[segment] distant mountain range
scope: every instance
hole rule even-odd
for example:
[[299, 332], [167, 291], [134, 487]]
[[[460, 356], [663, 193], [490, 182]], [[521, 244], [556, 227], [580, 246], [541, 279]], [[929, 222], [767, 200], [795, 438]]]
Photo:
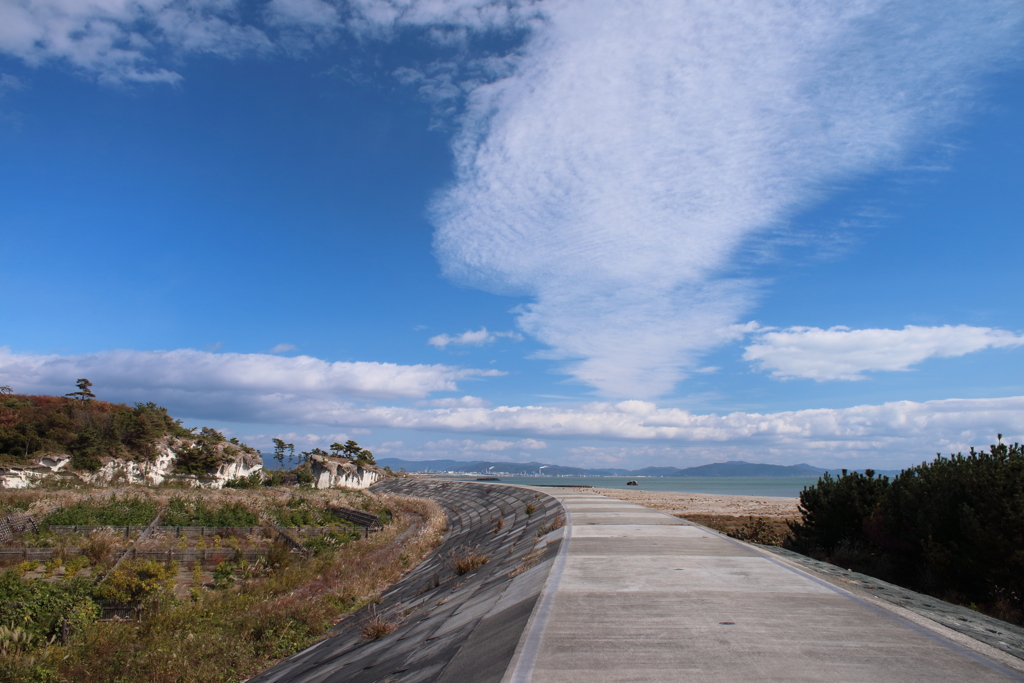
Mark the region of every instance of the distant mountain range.
[[603, 469], [588, 469], [562, 466], [537, 462], [519, 463], [480, 461], [471, 462], [451, 460], [409, 461], [396, 458], [377, 458], [377, 464], [396, 470], [404, 469], [409, 472], [447, 472], [528, 475], [541, 473], [546, 476], [574, 475], [583, 476], [637, 476], [660, 477], [820, 477], [826, 470], [806, 464], [787, 466], [732, 461], [686, 468], [664, 467], [650, 467], [633, 470], [609, 468]]

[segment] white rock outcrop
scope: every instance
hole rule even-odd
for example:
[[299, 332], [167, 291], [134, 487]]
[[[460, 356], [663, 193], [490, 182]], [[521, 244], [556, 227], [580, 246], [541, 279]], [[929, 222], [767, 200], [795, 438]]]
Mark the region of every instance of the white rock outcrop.
[[325, 489], [335, 487], [342, 487], [354, 489], [365, 489], [384, 478], [384, 474], [378, 469], [373, 467], [365, 468], [357, 465], [351, 461], [343, 458], [334, 458], [314, 455], [309, 459], [315, 487], [319, 489]]
[[229, 479], [245, 477], [263, 469], [262, 460], [254, 454], [242, 452], [235, 455], [219, 466], [217, 470], [200, 476], [175, 474], [174, 470], [177, 463], [177, 453], [170, 443], [160, 443], [157, 448], [157, 456], [153, 461], [145, 462], [111, 459], [95, 472], [71, 472], [69, 466], [71, 455], [44, 455], [32, 466], [0, 468], [0, 488], [17, 489], [30, 488], [51, 477], [72, 476], [85, 483], [105, 485], [114, 483], [158, 485], [170, 477], [191, 483], [194, 487], [221, 488]]

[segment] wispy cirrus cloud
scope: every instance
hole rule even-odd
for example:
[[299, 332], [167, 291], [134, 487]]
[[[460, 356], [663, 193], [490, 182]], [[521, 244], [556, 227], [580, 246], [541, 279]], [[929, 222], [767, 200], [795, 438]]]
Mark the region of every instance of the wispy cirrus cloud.
[[908, 325], [902, 329], [870, 329], [852, 330], [843, 326], [826, 329], [811, 327], [795, 327], [760, 334], [754, 343], [746, 347], [743, 358], [779, 379], [807, 378], [819, 381], [834, 380], [867, 380], [866, 371], [907, 371], [912, 366], [930, 358], [951, 358], [990, 348], [1010, 348], [1024, 346], [1024, 337], [1004, 330], [963, 325], [929, 327]]
[[939, 10], [929, 2], [696, 2], [595, 0], [541, 5], [546, 13], [520, 51], [514, 74], [472, 90], [461, 134], [455, 140], [458, 182], [435, 203], [436, 247], [448, 276], [488, 290], [535, 297], [519, 316], [519, 327], [550, 346], [548, 357], [565, 360], [565, 371], [607, 395], [646, 397], [666, 393], [694, 367], [704, 352], [734, 338], [730, 327], [758, 295], [754, 282], [735, 276], [740, 249], [754, 234], [777, 225], [822, 196], [836, 181], [894, 163], [925, 136], [955, 119], [974, 94], [977, 75], [997, 66], [1019, 44], [1022, 8], [1013, 2], [945, 2]]
[[498, 338], [510, 338], [516, 340], [521, 340], [522, 336], [515, 332], [490, 332], [485, 327], [475, 331], [470, 330], [458, 335], [439, 334], [428, 339], [429, 344], [441, 350], [451, 345], [462, 346], [481, 346], [495, 342]]
[[[287, 56], [333, 40], [342, 33], [395, 41], [412, 29], [444, 46], [487, 31], [520, 32], [523, 44], [494, 62], [501, 68], [460, 70], [459, 60], [398, 71], [397, 76], [435, 100], [464, 99], [454, 141], [457, 180], [433, 205], [438, 255], [449, 277], [491, 291], [533, 297], [518, 315], [519, 327], [548, 346], [547, 357], [562, 361], [564, 371], [610, 397], [649, 397], [665, 394], [697, 367], [703, 354], [738, 337], [734, 325], [760, 293], [739, 256], [751, 238], [783, 223], [844, 179], [891, 165], [970, 107], [983, 75], [1006, 64], [1020, 44], [1024, 7], [1016, 0], [950, 0], [946, 2], [869, 0], [855, 2], [663, 0], [565, 2], [538, 0], [271, 0], [249, 4], [236, 0], [107, 0], [85, 4], [60, 0], [21, 0], [0, 4], [0, 50], [35, 65], [58, 59], [105, 81], [178, 81], [172, 60], [191, 54]], [[464, 64], [484, 57], [466, 52]]]

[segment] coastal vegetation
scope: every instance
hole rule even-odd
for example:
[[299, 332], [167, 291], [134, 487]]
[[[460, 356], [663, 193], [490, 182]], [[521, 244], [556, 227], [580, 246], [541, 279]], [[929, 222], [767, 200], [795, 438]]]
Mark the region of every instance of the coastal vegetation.
[[863, 473], [843, 471], [840, 477], [823, 476], [815, 486], [805, 488], [800, 497], [801, 520], [790, 524], [792, 535], [785, 543], [792, 550], [984, 612], [1010, 622], [1024, 625], [1024, 446], [1004, 444], [1000, 440], [986, 452], [971, 450], [910, 468], [891, 479], [867, 470]]
[[151, 461], [158, 456], [157, 446], [161, 439], [177, 437], [193, 439], [194, 434], [168, 415], [165, 409], [153, 403], [137, 403], [134, 407], [90, 399], [50, 396], [31, 396], [9, 393], [0, 396], [0, 465], [26, 465], [36, 456], [52, 453], [72, 455], [71, 467], [88, 471], [98, 469], [104, 456], [138, 461]]
[[175, 474], [203, 476], [243, 454], [254, 458], [260, 456], [258, 451], [211, 428], [189, 429], [170, 416], [166, 409], [151, 402], [129, 405], [97, 400], [88, 379], [82, 378], [77, 381], [78, 391], [62, 396], [27, 395], [15, 394], [5, 386], [0, 394], [0, 467], [30, 466], [41, 457], [52, 455], [70, 456], [69, 470], [81, 472], [95, 472], [111, 460], [152, 463], [170, 446], [175, 451]]
[[[244, 680], [273, 663], [316, 642], [336, 621], [371, 601], [436, 546], [444, 530], [444, 513], [430, 501], [356, 491], [270, 488], [185, 491], [171, 488], [133, 487], [116, 490], [0, 490], [0, 510], [4, 514], [31, 515], [38, 527], [13, 534], [0, 551], [0, 638], [0, 681], [106, 681], [155, 683]], [[340, 507], [372, 514], [385, 524], [372, 534], [333, 513]], [[25, 548], [46, 549], [47, 560], [26, 558]], [[159, 524], [145, 537], [142, 530], [159, 515]], [[279, 527], [287, 527], [290, 541], [280, 536]]]

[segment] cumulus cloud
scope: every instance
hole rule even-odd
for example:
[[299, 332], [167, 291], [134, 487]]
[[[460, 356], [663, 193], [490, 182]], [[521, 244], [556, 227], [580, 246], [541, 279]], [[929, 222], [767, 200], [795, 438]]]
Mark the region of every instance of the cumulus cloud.
[[66, 356], [15, 354], [7, 347], [0, 347], [0, 382], [11, 386], [19, 393], [65, 393], [80, 376], [91, 379], [100, 398], [142, 401], [157, 401], [186, 415], [268, 422], [300, 415], [285, 406], [334, 405], [338, 396], [350, 398], [422, 398], [433, 392], [457, 390], [457, 380], [504, 374], [495, 370], [462, 369], [444, 365], [405, 365], [371, 362], [330, 362], [308, 356], [284, 357], [262, 354], [215, 353], [186, 349], [167, 351], [138, 351], [124, 350]]
[[427, 343], [440, 349], [443, 349], [450, 345], [460, 345], [481, 346], [495, 342], [499, 338], [511, 338], [517, 340], [523, 339], [518, 333], [512, 332], [490, 332], [484, 327], [476, 331], [467, 331], [459, 335], [451, 336], [447, 334], [442, 334], [431, 337]]
[[[908, 464], [931, 456], [936, 452], [955, 452], [994, 442], [996, 433], [1003, 433], [1006, 440], [1024, 440], [1024, 396], [983, 399], [952, 399], [922, 402], [902, 401], [837, 409], [815, 409], [769, 413], [737, 412], [725, 414], [698, 414], [675, 408], [661, 408], [647, 401], [598, 402], [572, 408], [537, 406], [498, 406], [490, 408], [421, 409], [396, 406], [369, 406], [339, 401], [301, 401], [266, 405], [266, 414], [281, 420], [338, 425], [349, 431], [351, 426], [488, 435], [495, 435], [495, 444], [512, 443], [508, 448], [529, 449], [522, 439], [577, 439], [570, 447], [570, 459], [578, 464], [627, 463], [637, 466], [719, 461], [733, 459], [790, 464], [798, 462], [826, 463], [865, 461], [869, 467], [885, 462]], [[397, 456], [439, 457], [434, 449], [394, 448], [391, 452]], [[447, 439], [433, 442], [454, 449], [456, 444], [474, 444], [475, 453], [484, 454], [479, 441]], [[602, 446], [585, 445], [596, 439]]]
[[833, 380], [864, 380], [866, 371], [906, 371], [913, 365], [930, 358], [950, 358], [990, 348], [1008, 348], [1024, 345], [1024, 338], [1004, 330], [963, 325], [928, 327], [908, 325], [901, 330], [883, 329], [852, 330], [842, 326], [825, 329], [810, 327], [797, 327], [762, 333], [753, 344], [747, 347], [743, 357], [777, 378], [810, 378], [818, 381]]
[[670, 391], [707, 350], [735, 338], [729, 327], [757, 295], [752, 282], [730, 277], [739, 248], [757, 232], [777, 225], [823, 194], [837, 180], [893, 163], [912, 145], [954, 118], [971, 96], [977, 74], [998, 64], [1019, 41], [1022, 7], [1005, 0], [946, 2], [939, 11], [930, 2], [782, 3], [649, 0], [625, 4], [614, 0], [541, 4], [546, 14], [520, 51], [514, 74], [472, 90], [461, 133], [455, 140], [458, 182], [435, 203], [436, 247], [448, 276], [488, 290], [535, 297], [519, 316], [520, 328], [552, 347], [548, 357], [567, 360], [566, 371], [608, 395], [649, 397]]
[[525, 406], [498, 406], [487, 408], [418, 408], [390, 405], [367, 405], [348, 401], [299, 397], [288, 401], [265, 400], [251, 407], [256, 418], [269, 421], [369, 428], [386, 428], [473, 434], [514, 435], [528, 439], [557, 438], [608, 439], [706, 445], [721, 456], [721, 448], [796, 448], [829, 452], [839, 448], [876, 452], [891, 451], [906, 443], [927, 443], [926, 448], [959, 449], [985, 442], [999, 432], [1011, 439], [1024, 439], [1024, 396], [986, 399], [951, 399], [922, 402], [902, 401], [837, 409], [814, 409], [768, 413], [745, 412], [697, 414], [677, 408], [662, 408], [648, 401], [597, 402], [575, 407]]

